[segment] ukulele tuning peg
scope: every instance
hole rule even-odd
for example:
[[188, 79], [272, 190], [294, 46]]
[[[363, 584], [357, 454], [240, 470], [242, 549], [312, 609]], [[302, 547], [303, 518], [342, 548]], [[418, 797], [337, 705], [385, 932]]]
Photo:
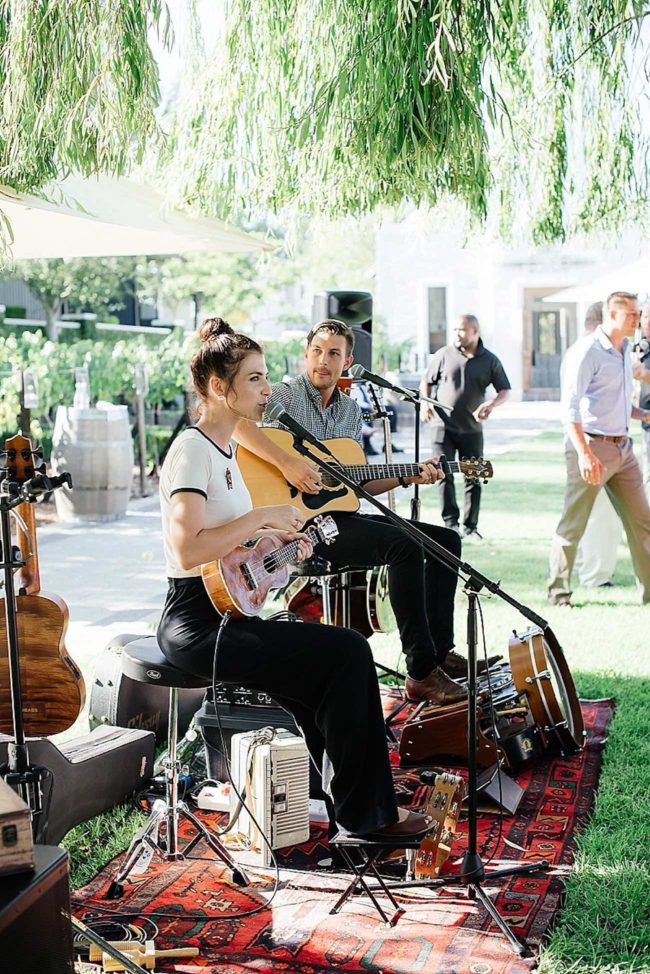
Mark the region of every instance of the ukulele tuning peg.
[[38, 446], [35, 450], [31, 451], [32, 455], [33, 456], [43, 460], [44, 457], [44, 453], [43, 448], [42, 446]]
[[47, 466], [45, 462], [42, 462], [36, 469], [36, 471], [40, 474], [45, 474], [47, 471]]

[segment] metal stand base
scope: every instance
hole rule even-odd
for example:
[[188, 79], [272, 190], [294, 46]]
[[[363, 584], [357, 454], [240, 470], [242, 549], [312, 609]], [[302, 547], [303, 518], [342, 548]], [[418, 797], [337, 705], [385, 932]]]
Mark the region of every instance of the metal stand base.
[[[178, 689], [173, 686], [170, 690], [169, 719], [169, 744], [167, 756], [164, 762], [166, 778], [166, 799], [159, 799], [154, 802], [149, 819], [134, 837], [128, 849], [124, 863], [105, 894], [105, 899], [116, 899], [124, 894], [124, 882], [138, 863], [142, 863], [140, 872], [147, 868], [153, 856], [157, 854], [165, 861], [182, 861], [200, 841], [204, 840], [213, 851], [232, 871], [233, 883], [245, 887], [249, 882], [245, 873], [214, 834], [210, 832], [178, 797], [178, 779], [180, 768], [177, 753], [178, 701]], [[179, 845], [178, 826], [180, 817], [186, 820], [195, 828], [195, 834], [181, 850]], [[161, 838], [161, 826], [164, 826], [164, 834]]]

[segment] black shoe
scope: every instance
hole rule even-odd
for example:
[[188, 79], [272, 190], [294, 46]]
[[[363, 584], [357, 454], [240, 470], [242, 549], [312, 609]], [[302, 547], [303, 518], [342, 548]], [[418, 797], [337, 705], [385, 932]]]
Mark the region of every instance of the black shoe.
[[[467, 677], [467, 659], [458, 653], [452, 650], [439, 665], [444, 672], [453, 679], [460, 679]], [[503, 658], [500, 654], [489, 657], [486, 665], [485, 660], [477, 660], [477, 674], [482, 675], [490, 667], [494, 665]]]

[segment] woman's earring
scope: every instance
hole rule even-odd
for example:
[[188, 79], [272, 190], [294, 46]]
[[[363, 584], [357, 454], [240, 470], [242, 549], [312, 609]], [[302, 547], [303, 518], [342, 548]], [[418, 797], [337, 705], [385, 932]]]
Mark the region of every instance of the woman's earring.
[[226, 397], [223, 395], [219, 395], [218, 394], [217, 399], [221, 401], [225, 401]]

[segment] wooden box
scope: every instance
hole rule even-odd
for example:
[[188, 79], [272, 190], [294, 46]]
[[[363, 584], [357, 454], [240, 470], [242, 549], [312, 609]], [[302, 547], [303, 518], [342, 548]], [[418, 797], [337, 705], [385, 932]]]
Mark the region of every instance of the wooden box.
[[29, 807], [4, 780], [0, 777], [0, 876], [34, 869], [34, 855], [31, 824], [31, 813]]

